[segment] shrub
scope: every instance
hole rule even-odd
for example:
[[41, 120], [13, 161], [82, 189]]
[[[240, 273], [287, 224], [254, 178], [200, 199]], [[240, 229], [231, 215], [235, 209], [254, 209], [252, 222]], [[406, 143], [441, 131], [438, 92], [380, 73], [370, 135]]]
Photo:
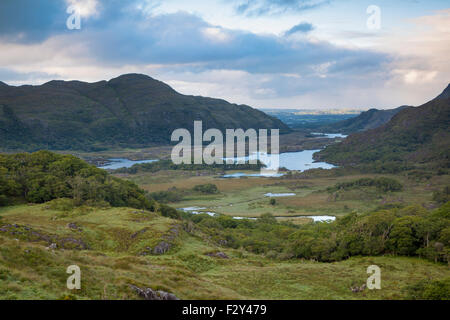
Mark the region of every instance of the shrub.
[[407, 287], [406, 292], [407, 290], [408, 299], [417, 300], [450, 300], [450, 278], [446, 278], [448, 279], [431, 281], [429, 280], [423, 280], [411, 286]]
[[73, 210], [75, 206], [74, 203], [73, 199], [63, 198], [59, 198], [61, 199], [56, 199], [51, 201], [47, 203], [48, 208], [52, 210], [61, 211], [69, 211]]
[[200, 192], [206, 194], [214, 194], [218, 193], [218, 189], [216, 185], [214, 184], [201, 184], [203, 185], [198, 185], [194, 186], [193, 190], [197, 192]]
[[162, 216], [163, 216], [174, 219], [179, 219], [181, 218], [181, 214], [175, 209], [169, 206], [165, 205], [162, 204], [159, 209], [160, 212]]

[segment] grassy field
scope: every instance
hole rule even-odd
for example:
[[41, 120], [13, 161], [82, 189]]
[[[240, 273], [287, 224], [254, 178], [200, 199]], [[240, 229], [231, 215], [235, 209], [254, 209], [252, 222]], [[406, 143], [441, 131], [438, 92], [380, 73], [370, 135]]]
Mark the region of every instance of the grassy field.
[[[418, 204], [426, 207], [432, 205], [432, 197], [433, 191], [440, 190], [449, 183], [449, 175], [435, 176], [428, 180], [417, 180], [404, 175], [372, 174], [351, 174], [343, 176], [332, 175], [327, 176], [307, 177], [303, 179], [293, 179], [250, 177], [226, 179], [220, 178], [220, 175], [187, 171], [162, 171], [155, 173], [141, 173], [134, 175], [118, 175], [122, 178], [130, 179], [149, 192], [165, 191], [174, 188], [185, 190], [191, 189], [195, 185], [211, 183], [216, 185], [221, 193], [213, 195], [201, 195], [197, 194], [185, 196], [181, 201], [169, 204], [177, 208], [192, 207], [204, 207], [206, 211], [210, 211], [226, 215], [248, 217], [257, 217], [267, 212], [280, 217], [310, 215], [324, 215], [341, 216], [354, 211], [362, 213], [371, 211], [381, 206], [392, 204]], [[338, 197], [334, 194], [326, 191], [327, 187], [333, 187], [336, 183], [346, 182], [364, 178], [376, 178], [378, 177], [388, 177], [399, 181], [403, 186], [403, 191], [381, 193], [374, 189], [364, 188], [340, 192]], [[276, 198], [276, 205], [269, 204], [270, 198], [263, 196], [267, 193], [295, 193], [295, 196], [283, 197]]]
[[[169, 291], [182, 299], [401, 299], [406, 297], [405, 287], [423, 279], [441, 279], [450, 276], [450, 272], [447, 266], [415, 258], [383, 256], [379, 257], [355, 257], [341, 262], [327, 263], [299, 260], [282, 261], [248, 253], [240, 249], [221, 248], [210, 243], [206, 237], [195, 231], [186, 232], [180, 221], [162, 217], [154, 213], [125, 208], [103, 209], [78, 208], [72, 211], [52, 210], [48, 204], [29, 206], [25, 205], [1, 209], [0, 215], [0, 299], [137, 299], [136, 294], [129, 288], [130, 284]], [[349, 287], [365, 284], [367, 277], [366, 268], [373, 264], [380, 266], [382, 273], [382, 289], [353, 293]], [[66, 287], [66, 267], [76, 264], [82, 269], [82, 290], [70, 292]], [[165, 255], [141, 255], [149, 247], [153, 247], [164, 239], [172, 245]], [[80, 250], [64, 246], [67, 239], [76, 239], [86, 244], [88, 249]], [[36, 234], [49, 237], [58, 245], [56, 249], [48, 249], [48, 241], [33, 238]], [[229, 259], [210, 257], [205, 254], [218, 251], [225, 252]], [[77, 226], [70, 229], [69, 224]]]

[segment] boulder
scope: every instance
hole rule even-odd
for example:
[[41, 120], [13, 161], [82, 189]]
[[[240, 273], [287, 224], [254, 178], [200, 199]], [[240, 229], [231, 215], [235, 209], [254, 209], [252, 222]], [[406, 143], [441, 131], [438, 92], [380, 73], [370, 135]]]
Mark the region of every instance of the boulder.
[[146, 288], [142, 289], [136, 286], [132, 285], [130, 285], [131, 289], [132, 289], [140, 296], [146, 300], [179, 300], [175, 295], [164, 291], [159, 291], [153, 290], [150, 288]]

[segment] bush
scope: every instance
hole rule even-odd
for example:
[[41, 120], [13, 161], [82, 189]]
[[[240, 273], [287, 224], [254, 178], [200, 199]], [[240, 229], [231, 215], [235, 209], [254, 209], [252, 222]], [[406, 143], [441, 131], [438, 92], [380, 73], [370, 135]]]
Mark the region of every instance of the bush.
[[206, 194], [214, 194], [218, 193], [218, 189], [216, 185], [214, 184], [201, 184], [203, 185], [198, 185], [194, 186], [193, 190], [197, 192], [200, 192]]
[[406, 288], [408, 299], [417, 300], [450, 300], [450, 278], [446, 278], [448, 279], [431, 281], [429, 280], [423, 280], [415, 284], [410, 286]]
[[[105, 171], [90, 165], [77, 157], [69, 155], [62, 155], [46, 151], [39, 151], [31, 154], [25, 153], [6, 155], [0, 155], [0, 194], [9, 198], [34, 203], [42, 203], [61, 198], [68, 198], [73, 199], [76, 206], [83, 205], [88, 201], [92, 203], [102, 203], [106, 202], [115, 207], [127, 206], [142, 209], [147, 209], [153, 204], [145, 197], [145, 193], [134, 183], [111, 176]], [[5, 202], [4, 196], [0, 202]]]
[[326, 191], [333, 192], [340, 190], [346, 190], [364, 187], [376, 187], [378, 191], [383, 192], [395, 192], [403, 190], [403, 185], [395, 179], [383, 177], [378, 178], [364, 178], [348, 182], [338, 183], [333, 187], [329, 187]]
[[165, 205], [161, 205], [159, 210], [162, 216], [174, 219], [179, 219], [181, 218], [181, 214], [175, 209], [169, 206]]
[[437, 191], [433, 192], [433, 201], [442, 204], [447, 202], [450, 201], [450, 187], [448, 186], [441, 191]]
[[149, 194], [149, 198], [157, 201], [162, 203], [177, 202], [181, 201], [183, 199], [184, 193], [182, 190], [178, 190], [177, 188], [172, 188], [166, 191], [154, 192]]
[[75, 206], [74, 203], [73, 199], [63, 198], [59, 198], [61, 199], [56, 199], [51, 201], [47, 203], [48, 208], [52, 210], [61, 211], [69, 211], [73, 210]]

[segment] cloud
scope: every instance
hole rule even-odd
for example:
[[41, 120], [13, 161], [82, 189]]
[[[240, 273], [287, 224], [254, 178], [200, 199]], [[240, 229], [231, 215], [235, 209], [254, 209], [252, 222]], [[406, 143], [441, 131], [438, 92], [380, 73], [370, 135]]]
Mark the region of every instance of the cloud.
[[285, 32], [285, 36], [289, 36], [294, 34], [297, 33], [307, 33], [313, 30], [314, 28], [314, 27], [311, 23], [303, 22], [294, 26], [290, 29]]
[[[210, 24], [198, 16], [184, 12], [165, 14], [154, 14], [152, 10], [159, 4], [153, 1], [85, 0], [74, 2], [74, 0], [42, 0], [44, 10], [35, 5], [28, 7], [24, 5], [26, 0], [7, 0], [1, 4], [7, 12], [2, 14], [12, 25], [7, 32], [0, 31], [0, 35], [5, 36], [4, 43], [24, 44], [22, 50], [27, 51], [26, 45], [41, 44], [40, 53], [44, 47], [52, 50], [45, 50], [47, 55], [54, 55], [51, 60], [90, 60], [106, 66], [162, 64], [174, 69], [195, 71], [214, 70], [240, 70], [253, 73], [314, 73], [317, 67], [328, 63], [334, 65], [328, 71], [342, 73], [346, 67], [356, 72], [366, 72], [371, 68], [376, 68], [390, 58], [386, 55], [362, 50], [343, 49], [324, 42], [301, 39], [290, 40], [273, 35], [264, 35], [238, 30], [232, 30]], [[82, 28], [76, 31], [65, 29], [65, 20], [68, 16], [65, 10], [67, 6], [77, 2], [83, 13]], [[284, 8], [312, 6], [324, 1], [279, 1], [271, 1], [271, 5]], [[15, 12], [19, 11], [22, 5], [26, 11], [25, 15], [30, 17], [28, 23], [22, 24], [14, 22]], [[286, 31], [289, 35], [299, 32], [307, 32], [313, 28], [311, 24], [301, 23]], [[20, 46], [16, 46], [14, 51], [20, 51]]]
[[243, 0], [245, 1], [239, 0], [235, 8], [236, 13], [248, 16], [276, 15], [288, 12], [299, 12], [312, 9], [328, 4], [331, 0]]
[[[449, 56], [448, 37], [449, 11], [414, 20], [419, 29], [408, 37], [403, 34], [393, 34], [386, 38], [382, 35], [372, 38], [379, 43], [379, 47], [364, 49], [338, 46], [312, 37], [290, 36], [306, 34], [314, 27], [306, 21], [294, 26], [283, 35], [259, 34], [215, 25], [196, 15], [185, 12], [165, 13], [156, 12], [159, 2], [151, 1], [87, 0], [81, 30], [71, 31], [66, 28], [68, 1], [42, 0], [36, 5], [37, 1], [3, 0], [0, 4], [0, 80], [10, 84], [29, 83], [41, 83], [55, 78], [94, 81], [111, 78], [127, 72], [145, 73], [167, 82], [183, 93], [208, 95], [255, 106], [313, 107], [318, 105], [339, 106], [394, 106], [404, 104], [418, 104], [436, 88], [441, 89], [441, 82], [448, 81], [449, 69], [447, 61]], [[272, 1], [271, 13], [277, 10], [295, 10], [298, 1]], [[252, 3], [253, 9], [269, 1], [257, 1]], [[18, 13], [24, 9], [26, 20]], [[311, 5], [313, 1], [301, 1]]]
[[80, 16], [82, 20], [82, 29], [105, 27], [112, 24], [121, 19], [126, 14], [141, 19], [147, 15], [157, 6], [158, 2], [149, 0], [131, 0], [127, 1], [119, 0], [41, 0], [37, 1], [33, 0], [0, 0], [0, 40], [19, 43], [32, 43], [41, 42], [50, 37], [56, 35], [72, 34], [74, 30], [68, 30], [66, 23], [71, 13], [68, 13], [68, 8], [73, 7]]
[[0, 79], [8, 79], [7, 83], [11, 85], [27, 83], [30, 84], [35, 84], [44, 82], [59, 75], [55, 74], [49, 74], [45, 72], [36, 71], [34, 72], [19, 72], [12, 70], [8, 68], [0, 68]]
[[39, 1], [27, 0], [2, 0], [0, 3], [0, 39], [18, 42], [38, 42], [43, 40], [58, 31], [63, 31], [65, 27], [65, 22], [68, 16], [66, 13], [67, 6], [64, 1], [44, 0]]

